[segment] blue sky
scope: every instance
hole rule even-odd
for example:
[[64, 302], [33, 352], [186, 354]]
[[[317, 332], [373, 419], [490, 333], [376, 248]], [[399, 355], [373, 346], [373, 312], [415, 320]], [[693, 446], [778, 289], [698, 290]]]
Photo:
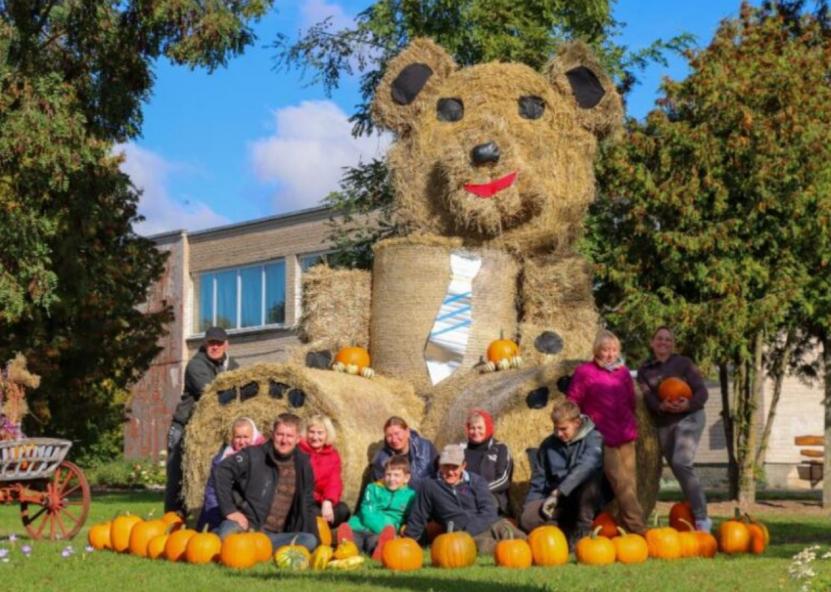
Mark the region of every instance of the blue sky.
[[[126, 158], [123, 168], [144, 192], [139, 211], [148, 219], [136, 229], [146, 235], [181, 228], [195, 230], [315, 206], [327, 192], [336, 189], [342, 167], [384, 153], [389, 137], [352, 138], [347, 120], [359, 98], [356, 79], [348, 80], [328, 98], [320, 86], [309, 86], [298, 71], [276, 73], [273, 68], [274, 50], [269, 47], [278, 31], [296, 39], [299, 31], [329, 15], [339, 24], [347, 24], [355, 14], [370, 4], [369, 0], [299, 0], [284, 2], [276, 1], [277, 8], [254, 27], [259, 40], [242, 55], [214, 73], [177, 67], [161, 61], [155, 67], [156, 82], [153, 95], [144, 108], [143, 136], [122, 147]], [[706, 46], [721, 19], [737, 14], [741, 0], [706, 0], [696, 3], [649, 0], [617, 0], [614, 10], [615, 18], [626, 23], [618, 42], [634, 50], [647, 46], [656, 38], [669, 38], [682, 32], [694, 33], [699, 44]], [[642, 118], [654, 104], [662, 77], [682, 78], [686, 71], [683, 61], [675, 57], [667, 68], [654, 66], [640, 76], [640, 83], [628, 97], [629, 114]]]

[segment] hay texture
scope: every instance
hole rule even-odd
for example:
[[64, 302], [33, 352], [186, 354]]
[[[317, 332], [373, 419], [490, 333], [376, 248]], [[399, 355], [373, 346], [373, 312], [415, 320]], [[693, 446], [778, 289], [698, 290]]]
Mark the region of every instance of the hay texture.
[[23, 418], [27, 415], [29, 410], [26, 399], [26, 389], [37, 389], [40, 384], [40, 376], [31, 373], [27, 367], [27, 360], [23, 354], [18, 353], [10, 360], [6, 364], [5, 368], [0, 369], [0, 402], [2, 409], [3, 421], [0, 421], [0, 440], [7, 439], [15, 439], [22, 436], [20, 429]]
[[[234, 420], [242, 416], [251, 417], [266, 436], [270, 435], [274, 419], [282, 412], [293, 412], [303, 418], [319, 413], [330, 416], [339, 435], [335, 445], [341, 455], [345, 502], [354, 507], [360, 491], [362, 473], [377, 448], [383, 442], [383, 423], [390, 415], [399, 415], [418, 427], [423, 414], [423, 403], [414, 393], [411, 386], [391, 379], [377, 378], [372, 380], [326, 370], [319, 370], [284, 364], [258, 364], [221, 374], [208, 387], [196, 406], [194, 414], [186, 429], [184, 494], [187, 507], [192, 510], [201, 506], [212, 459], [224, 444], [224, 438]], [[276, 399], [268, 394], [271, 383], [281, 383], [305, 393], [303, 406], [295, 407], [286, 393]], [[231, 388], [237, 388], [237, 399], [226, 405], [220, 405], [217, 394]], [[257, 395], [240, 402], [239, 391], [251, 382], [259, 386]]]
[[[492, 243], [523, 253], [552, 248], [566, 248], [579, 233], [586, 208], [595, 196], [593, 164], [598, 138], [620, 123], [621, 109], [617, 91], [584, 45], [577, 43], [565, 47], [542, 74], [522, 64], [491, 63], [458, 69], [445, 51], [428, 39], [417, 39], [391, 63], [377, 90], [373, 110], [377, 124], [395, 131], [399, 138], [388, 153], [398, 213], [403, 223], [417, 231], [462, 238], [467, 246]], [[580, 66], [591, 69], [606, 93], [595, 108], [582, 108], [576, 101], [566, 72]], [[419, 63], [428, 66], [433, 73], [410, 104], [400, 105], [393, 91], [396, 81], [408, 66]], [[464, 189], [465, 183], [485, 183], [514, 172], [518, 173], [515, 183], [489, 199], [478, 198]], [[494, 141], [500, 150], [499, 162], [480, 167], [472, 163], [471, 152], [475, 146]], [[463, 102], [464, 114], [458, 121], [441, 121], [437, 115], [437, 102], [446, 97]], [[524, 96], [540, 97], [546, 108], [539, 119], [522, 118], [517, 101]]]
[[349, 345], [369, 348], [370, 278], [369, 272], [361, 270], [333, 269], [325, 265], [316, 265], [303, 274], [303, 314], [300, 324], [300, 336], [303, 341], [319, 348], [335, 350]]
[[[372, 363], [377, 372], [413, 383], [418, 393], [426, 393], [432, 388], [424, 356], [425, 345], [446, 293], [450, 278], [450, 255], [459, 248], [459, 241], [435, 237], [414, 237], [403, 240], [394, 238], [376, 245], [374, 262], [371, 324], [370, 335]], [[489, 343], [502, 335], [513, 339], [517, 330], [516, 289], [519, 266], [514, 257], [502, 250], [481, 248], [468, 250], [481, 258], [482, 265], [472, 284], [473, 293], [471, 313], [472, 323], [464, 356], [459, 372], [474, 367], [485, 353]]]

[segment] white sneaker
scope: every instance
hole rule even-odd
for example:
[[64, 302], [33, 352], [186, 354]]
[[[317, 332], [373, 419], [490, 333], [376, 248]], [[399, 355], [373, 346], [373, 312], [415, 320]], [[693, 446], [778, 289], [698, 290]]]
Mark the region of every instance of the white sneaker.
[[696, 530], [705, 532], [710, 533], [712, 529], [712, 521], [710, 518], [706, 518], [702, 520], [696, 520], [695, 523]]

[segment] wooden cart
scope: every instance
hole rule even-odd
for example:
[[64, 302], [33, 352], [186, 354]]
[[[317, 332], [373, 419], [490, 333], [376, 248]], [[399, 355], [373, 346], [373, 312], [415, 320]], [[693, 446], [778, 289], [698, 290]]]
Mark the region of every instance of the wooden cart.
[[31, 537], [36, 540], [45, 537], [54, 540], [72, 538], [80, 530], [87, 518], [90, 504], [90, 489], [83, 471], [75, 464], [64, 459], [72, 444], [70, 441], [50, 438], [28, 438], [16, 440], [0, 441], [0, 503], [19, 503], [22, 522]]

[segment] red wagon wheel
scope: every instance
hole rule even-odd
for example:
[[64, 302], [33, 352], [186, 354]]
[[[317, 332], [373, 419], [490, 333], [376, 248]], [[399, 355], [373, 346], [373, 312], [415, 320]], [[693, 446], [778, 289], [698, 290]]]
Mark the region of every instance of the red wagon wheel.
[[90, 504], [90, 492], [89, 485], [82, 470], [72, 462], [63, 461], [56, 469], [51, 479], [34, 481], [29, 488], [33, 495], [21, 500], [20, 509], [23, 525], [34, 540], [47, 536], [52, 540], [72, 538], [82, 527], [87, 517]]

